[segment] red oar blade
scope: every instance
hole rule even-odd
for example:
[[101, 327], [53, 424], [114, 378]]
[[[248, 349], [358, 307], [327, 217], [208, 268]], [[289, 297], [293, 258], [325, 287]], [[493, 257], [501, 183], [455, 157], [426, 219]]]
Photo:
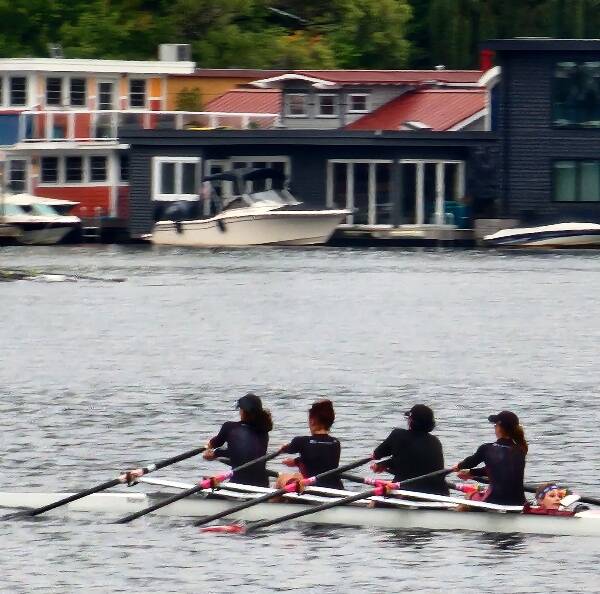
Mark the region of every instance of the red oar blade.
[[225, 534], [240, 534], [245, 532], [246, 528], [245, 524], [236, 523], [238, 524], [222, 525], [217, 525], [204, 527], [200, 529], [200, 532], [214, 533]]

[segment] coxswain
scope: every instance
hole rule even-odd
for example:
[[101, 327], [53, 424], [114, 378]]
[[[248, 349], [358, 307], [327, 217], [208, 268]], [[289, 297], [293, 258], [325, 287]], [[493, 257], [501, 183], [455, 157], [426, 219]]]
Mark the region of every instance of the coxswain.
[[[277, 487], [281, 488], [291, 481], [314, 476], [321, 473], [338, 467], [340, 458], [341, 448], [339, 440], [329, 434], [335, 419], [335, 412], [331, 400], [321, 400], [314, 403], [308, 411], [308, 425], [311, 435], [294, 437], [289, 443], [283, 446], [282, 453], [297, 454], [295, 458], [286, 458], [281, 462], [289, 467], [297, 467], [299, 472], [291, 473], [280, 473], [277, 482]], [[338, 474], [318, 480], [315, 486], [339, 489], [345, 488]]]
[[[458, 476], [463, 479], [475, 478], [486, 476], [489, 482], [487, 489], [481, 493], [475, 493], [471, 499], [500, 505], [513, 506], [524, 505], [526, 501], [524, 491], [524, 474], [525, 464], [528, 447], [523, 428], [517, 415], [510, 411], [502, 411], [497, 414], [488, 417], [489, 422], [493, 423], [495, 427], [496, 442], [486, 443], [480, 446], [474, 454], [466, 458], [454, 466], [453, 470], [459, 472]], [[482, 463], [483, 467], [475, 468]]]
[[[431, 408], [423, 404], [416, 404], [408, 411], [404, 413], [408, 428], [395, 428], [383, 442], [375, 448], [373, 455], [375, 459], [392, 456], [390, 460], [382, 464], [375, 464], [371, 467], [373, 471], [380, 472], [387, 471], [394, 475], [393, 481], [398, 482], [444, 469], [444, 458], [442, 445], [438, 438], [430, 433], [435, 427], [434, 413]], [[407, 490], [439, 495], [449, 495], [449, 490], [443, 476], [437, 476], [414, 482], [406, 486]]]
[[589, 509], [589, 507], [577, 503], [581, 497], [571, 493], [566, 489], [559, 486], [555, 483], [544, 483], [537, 488], [535, 494], [535, 503], [531, 504], [527, 503], [523, 509], [524, 513], [546, 515], [572, 516], [579, 512]]
[[[229, 458], [232, 467], [234, 468], [266, 454], [269, 440], [269, 433], [273, 427], [271, 413], [263, 407], [261, 399], [253, 393], [249, 393], [239, 399], [236, 406], [239, 410], [240, 420], [225, 422], [217, 435], [209, 440], [203, 456], [206, 460], [213, 460], [217, 457], [222, 456]], [[263, 487], [269, 487], [269, 481], [265, 462], [261, 462], [233, 474], [230, 482]], [[227, 443], [227, 449], [221, 448]]]

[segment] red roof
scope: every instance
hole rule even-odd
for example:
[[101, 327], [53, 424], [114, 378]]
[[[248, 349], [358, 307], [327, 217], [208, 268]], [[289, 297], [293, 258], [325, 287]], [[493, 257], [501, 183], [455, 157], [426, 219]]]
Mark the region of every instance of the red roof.
[[171, 78], [186, 77], [219, 78], [247, 78], [251, 80], [276, 76], [284, 73], [288, 71], [282, 70], [246, 69], [240, 68], [212, 69], [208, 68], [196, 68], [193, 73], [185, 74], [170, 75]]
[[261, 80], [280, 77], [291, 78], [296, 75], [344, 85], [356, 85], [365, 84], [370, 85], [389, 84], [393, 85], [429, 82], [435, 81], [458, 84], [476, 84], [484, 73], [479, 70], [442, 70], [294, 70], [276, 73], [270, 77], [265, 77]]
[[266, 113], [279, 114], [281, 109], [281, 91], [277, 89], [233, 89], [206, 104], [204, 111], [221, 112], [254, 113]]
[[405, 122], [421, 122], [436, 132], [448, 130], [484, 109], [486, 105], [486, 94], [484, 89], [424, 89], [404, 94], [348, 125], [345, 129], [356, 130], [399, 130]]

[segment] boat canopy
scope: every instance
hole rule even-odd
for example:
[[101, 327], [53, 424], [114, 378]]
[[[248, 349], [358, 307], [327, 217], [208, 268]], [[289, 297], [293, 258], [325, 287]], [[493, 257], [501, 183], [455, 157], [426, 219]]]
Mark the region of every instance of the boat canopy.
[[239, 195], [243, 193], [243, 189], [246, 181], [253, 181], [270, 179], [283, 185], [285, 181], [285, 174], [277, 169], [271, 168], [255, 168], [248, 167], [244, 168], [238, 168], [207, 176], [202, 179], [209, 182], [218, 181], [226, 181], [233, 182], [235, 190], [235, 194]]

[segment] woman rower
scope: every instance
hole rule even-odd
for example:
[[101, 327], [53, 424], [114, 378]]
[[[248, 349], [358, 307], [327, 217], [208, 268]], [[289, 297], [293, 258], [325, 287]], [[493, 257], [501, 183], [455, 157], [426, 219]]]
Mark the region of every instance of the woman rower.
[[[340, 442], [329, 433], [335, 418], [335, 414], [332, 402], [328, 400], [322, 400], [314, 403], [308, 411], [308, 424], [311, 435], [294, 437], [289, 444], [284, 445], [281, 452], [299, 455], [294, 458], [287, 458], [281, 462], [290, 467], [298, 467], [299, 472], [293, 473], [280, 473], [277, 482], [277, 487], [282, 489], [289, 481], [307, 478], [338, 467], [339, 463], [341, 448]], [[315, 486], [339, 489], [344, 489], [340, 476], [336, 475], [320, 479]]]
[[589, 510], [588, 506], [576, 503], [580, 500], [580, 496], [570, 493], [568, 489], [563, 488], [554, 483], [544, 483], [537, 488], [535, 492], [535, 503], [531, 504], [526, 504], [523, 511], [528, 514], [551, 515], [572, 516], [579, 512]]
[[[444, 460], [442, 444], [436, 436], [430, 434], [435, 427], [434, 413], [431, 408], [422, 404], [417, 404], [408, 411], [404, 413], [407, 419], [408, 429], [398, 428], [393, 429], [389, 435], [374, 451], [374, 458], [380, 458], [391, 455], [392, 459], [384, 464], [374, 464], [371, 469], [376, 472], [388, 471], [394, 475], [394, 482], [402, 481], [411, 478], [430, 473], [444, 468]], [[405, 488], [409, 490], [438, 495], [448, 495], [449, 491], [443, 476], [437, 476], [412, 483]]]
[[[267, 451], [269, 438], [268, 434], [273, 427], [271, 415], [269, 411], [263, 408], [261, 399], [253, 393], [249, 393], [239, 399], [236, 406], [240, 412], [240, 420], [225, 422], [217, 435], [208, 441], [203, 457], [207, 460], [213, 460], [218, 456], [225, 456], [229, 458], [233, 468], [265, 455]], [[239, 472], [235, 472], [231, 478], [231, 482], [263, 487], [269, 487], [269, 481], [265, 461], [251, 466]], [[220, 448], [227, 443], [227, 449]]]
[[[528, 448], [523, 429], [516, 414], [510, 411], [502, 411], [498, 414], [489, 416], [488, 421], [494, 424], [497, 441], [481, 445], [473, 455], [466, 458], [453, 467], [453, 471], [459, 471], [459, 477], [463, 479], [474, 478], [481, 476], [487, 476], [489, 480], [489, 487], [481, 494], [475, 494], [472, 498], [481, 501], [502, 505], [524, 505], [526, 502], [523, 483], [524, 477], [525, 461]], [[483, 463], [485, 467], [474, 468]]]

